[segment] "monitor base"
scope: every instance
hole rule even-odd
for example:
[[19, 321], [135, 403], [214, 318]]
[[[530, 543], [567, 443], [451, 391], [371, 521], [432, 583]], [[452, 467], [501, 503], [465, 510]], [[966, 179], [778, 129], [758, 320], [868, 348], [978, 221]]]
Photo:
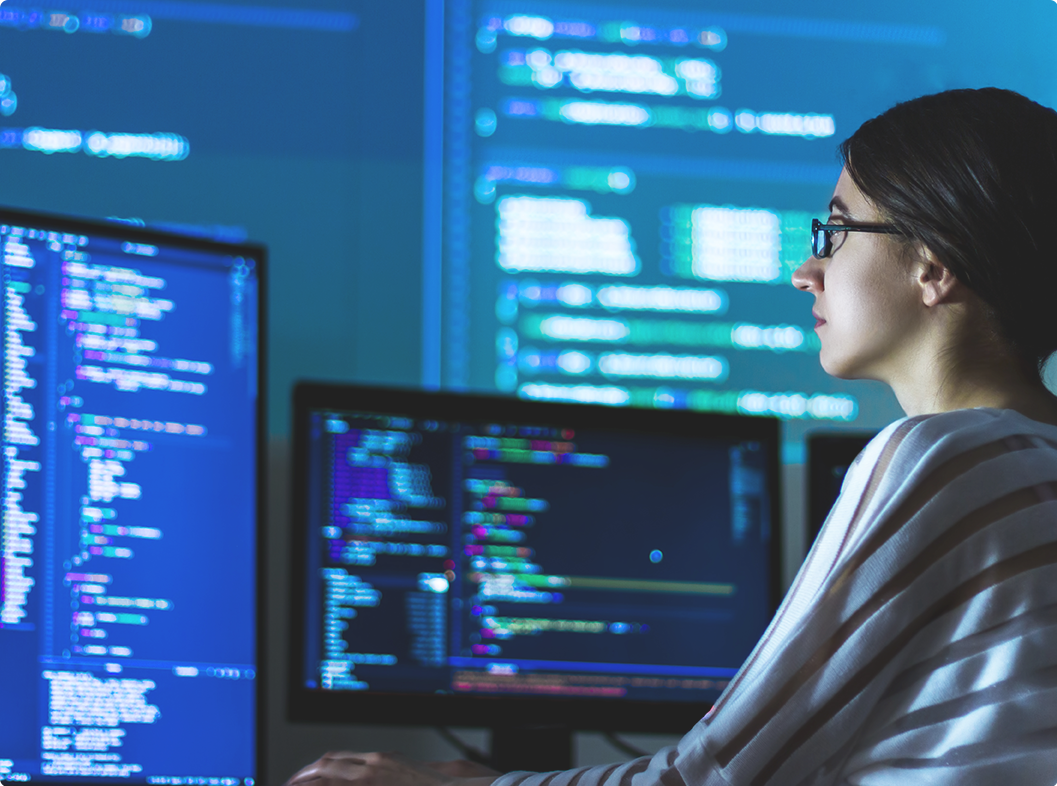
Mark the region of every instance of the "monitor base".
[[494, 768], [504, 772], [523, 770], [538, 772], [569, 769], [573, 767], [573, 733], [570, 728], [561, 726], [504, 726], [491, 729], [491, 757]]

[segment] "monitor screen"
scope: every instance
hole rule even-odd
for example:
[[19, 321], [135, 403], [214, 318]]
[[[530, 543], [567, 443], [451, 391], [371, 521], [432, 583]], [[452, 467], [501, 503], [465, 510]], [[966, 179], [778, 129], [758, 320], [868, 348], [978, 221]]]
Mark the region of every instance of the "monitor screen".
[[[551, 719], [561, 701], [564, 722], [591, 728], [682, 728], [709, 707], [755, 645], [777, 605], [777, 421], [672, 411], [634, 410], [356, 387], [304, 385], [295, 395], [295, 610], [292, 705], [294, 717], [352, 719], [374, 699], [380, 707], [369, 715], [373, 721], [486, 725], [512, 717]], [[488, 723], [481, 717], [481, 699], [491, 701]]]
[[105, 225], [0, 210], [3, 288], [3, 480], [5, 492], [0, 570], [0, 781], [11, 782], [198, 784], [249, 786], [257, 776], [255, 719], [257, 706], [257, 446], [261, 411], [259, 325], [263, 248], [203, 242], [119, 225]]

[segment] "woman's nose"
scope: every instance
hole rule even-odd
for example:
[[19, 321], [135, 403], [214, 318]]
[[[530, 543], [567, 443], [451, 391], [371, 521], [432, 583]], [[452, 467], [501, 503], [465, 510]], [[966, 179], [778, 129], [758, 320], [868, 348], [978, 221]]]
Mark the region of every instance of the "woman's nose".
[[791, 279], [793, 286], [800, 290], [810, 292], [817, 292], [823, 290], [823, 280], [824, 262], [811, 255], [794, 272]]

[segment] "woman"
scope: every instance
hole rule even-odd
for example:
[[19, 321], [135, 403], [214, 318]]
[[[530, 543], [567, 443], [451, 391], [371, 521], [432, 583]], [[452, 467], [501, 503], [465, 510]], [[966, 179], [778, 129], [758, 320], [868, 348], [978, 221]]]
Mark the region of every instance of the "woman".
[[841, 146], [844, 164], [825, 225], [813, 226], [813, 255], [794, 273], [794, 286], [813, 295], [823, 368], [839, 378], [880, 380], [891, 386], [908, 416], [887, 428], [867, 447], [849, 473], [841, 496], [769, 630], [711, 712], [675, 746], [625, 764], [548, 774], [476, 772], [454, 763], [423, 768], [386, 755], [334, 754], [301, 771], [290, 782], [375, 786], [487, 786], [683, 786], [848, 783], [1046, 784], [1057, 783], [1057, 401], [1040, 380], [1042, 364], [1057, 347], [1057, 113], [1008, 90], [949, 91], [905, 102], [866, 123]]

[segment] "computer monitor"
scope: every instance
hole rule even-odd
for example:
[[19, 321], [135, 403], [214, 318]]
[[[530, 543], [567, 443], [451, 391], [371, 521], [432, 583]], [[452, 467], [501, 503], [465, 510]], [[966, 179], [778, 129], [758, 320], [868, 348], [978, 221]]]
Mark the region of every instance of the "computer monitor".
[[90, 222], [0, 209], [3, 303], [3, 505], [0, 587], [0, 781], [13, 782], [251, 786], [258, 776], [256, 719], [258, 707], [258, 450], [262, 408], [260, 327], [265, 250], [259, 246], [220, 244], [116, 224]]
[[[294, 393], [294, 482], [293, 599], [290, 716], [299, 720], [491, 727], [494, 749], [532, 740], [531, 727], [667, 732], [684, 731], [704, 714], [749, 653], [773, 615], [779, 596], [778, 423], [775, 419], [557, 403], [471, 395], [302, 383]], [[530, 747], [501, 756], [501, 768], [571, 766]]]
[[817, 432], [809, 434], [807, 440], [807, 454], [808, 488], [807, 546], [809, 549], [817, 537], [833, 505], [839, 497], [846, 473], [856, 458], [877, 432]]

